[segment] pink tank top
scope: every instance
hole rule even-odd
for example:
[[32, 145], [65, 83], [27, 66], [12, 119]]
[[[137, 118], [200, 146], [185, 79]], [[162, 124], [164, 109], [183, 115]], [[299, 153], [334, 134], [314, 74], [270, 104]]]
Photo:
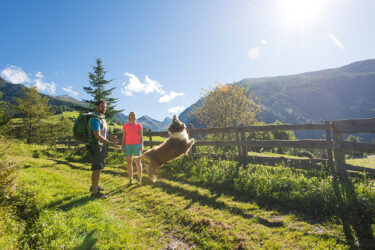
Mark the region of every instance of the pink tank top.
[[132, 126], [130, 123], [127, 123], [123, 125], [123, 131], [125, 131], [125, 144], [128, 145], [140, 144], [141, 142], [140, 138], [139, 131], [142, 130], [142, 125], [138, 123], [134, 123]]

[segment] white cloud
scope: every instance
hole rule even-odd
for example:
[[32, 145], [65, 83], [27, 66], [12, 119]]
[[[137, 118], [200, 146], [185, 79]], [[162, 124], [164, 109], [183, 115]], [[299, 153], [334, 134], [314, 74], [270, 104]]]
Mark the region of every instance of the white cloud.
[[259, 58], [260, 56], [260, 48], [258, 47], [253, 47], [255, 48], [250, 48], [248, 52], [248, 57], [253, 60], [255, 60]]
[[25, 72], [20, 68], [16, 66], [11, 65], [9, 66], [8, 66], [4, 69], [1, 72], [1, 76], [5, 78], [8, 81], [14, 84], [17, 84], [21, 83], [30, 82], [30, 80]]
[[34, 86], [36, 86], [37, 90], [40, 91], [46, 91], [50, 93], [51, 94], [55, 94], [56, 90], [56, 84], [54, 82], [48, 83], [43, 81], [43, 74], [41, 72], [37, 72], [34, 76], [38, 78], [33, 81], [35, 83]]
[[340, 40], [331, 33], [328, 33], [328, 34], [331, 39], [340, 49], [345, 50], [345, 49], [344, 45], [340, 42]]
[[41, 72], [37, 72], [35, 75], [35, 77], [39, 78], [43, 78], [44, 77], [42, 73]]
[[267, 40], [263, 40], [265, 39], [261, 40], [262, 45], [267, 45]]
[[250, 3], [248, 3], [248, 6], [253, 9], [257, 9], [258, 8], [254, 5]]
[[67, 88], [64, 87], [62, 88], [64, 92], [71, 94], [75, 96], [78, 96], [78, 92], [77, 91], [73, 91], [73, 87], [72, 86], [68, 86]]
[[178, 114], [184, 110], [184, 107], [182, 106], [174, 106], [176, 107], [169, 108], [168, 111], [169, 113], [174, 114]]
[[142, 92], [146, 94], [147, 94], [155, 92], [161, 94], [165, 94], [165, 91], [162, 89], [162, 85], [158, 82], [154, 80], [153, 80], [146, 75], [145, 77], [145, 81], [142, 83], [139, 79], [138, 77], [133, 74], [129, 73], [124, 73], [124, 75], [129, 77], [129, 82], [127, 85], [124, 81], [123, 86], [125, 87], [121, 89], [122, 93], [128, 96], [134, 95], [134, 93], [138, 93]]
[[181, 96], [185, 95], [184, 93], [180, 92], [178, 93], [174, 91], [172, 91], [168, 94], [166, 94], [159, 98], [159, 102], [161, 103], [165, 103], [170, 102], [174, 99], [179, 96]]

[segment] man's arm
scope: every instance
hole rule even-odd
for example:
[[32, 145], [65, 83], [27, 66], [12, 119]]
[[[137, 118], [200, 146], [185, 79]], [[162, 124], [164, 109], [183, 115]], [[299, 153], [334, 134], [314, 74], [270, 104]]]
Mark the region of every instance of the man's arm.
[[93, 131], [93, 133], [96, 139], [101, 142], [107, 145], [112, 146], [116, 148], [120, 148], [120, 146], [116, 144], [118, 143], [116, 142], [111, 142], [109, 141], [99, 134], [99, 131]]

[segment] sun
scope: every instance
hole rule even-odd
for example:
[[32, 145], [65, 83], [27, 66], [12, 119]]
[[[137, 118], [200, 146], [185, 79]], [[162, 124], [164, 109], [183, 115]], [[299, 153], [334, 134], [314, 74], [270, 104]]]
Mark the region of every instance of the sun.
[[277, 9], [279, 20], [278, 20], [282, 27], [290, 29], [292, 27], [298, 27], [304, 29], [314, 26], [320, 23], [324, 14], [324, 4], [326, 0], [283, 0], [279, 1], [279, 5]]

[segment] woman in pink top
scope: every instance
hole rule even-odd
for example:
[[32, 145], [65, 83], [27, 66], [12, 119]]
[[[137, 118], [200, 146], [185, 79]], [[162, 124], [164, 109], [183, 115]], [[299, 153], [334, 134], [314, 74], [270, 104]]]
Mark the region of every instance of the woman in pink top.
[[[129, 113], [128, 120], [129, 122], [123, 125], [123, 129], [122, 144], [123, 145], [122, 150], [126, 156], [127, 164], [127, 168], [130, 180], [130, 184], [133, 184], [133, 156], [137, 156], [141, 155], [141, 151], [143, 150], [143, 132], [142, 125], [136, 122], [136, 115], [133, 111]], [[141, 185], [142, 181], [142, 167], [141, 158], [135, 160], [137, 167], [138, 176], [138, 180]]]

